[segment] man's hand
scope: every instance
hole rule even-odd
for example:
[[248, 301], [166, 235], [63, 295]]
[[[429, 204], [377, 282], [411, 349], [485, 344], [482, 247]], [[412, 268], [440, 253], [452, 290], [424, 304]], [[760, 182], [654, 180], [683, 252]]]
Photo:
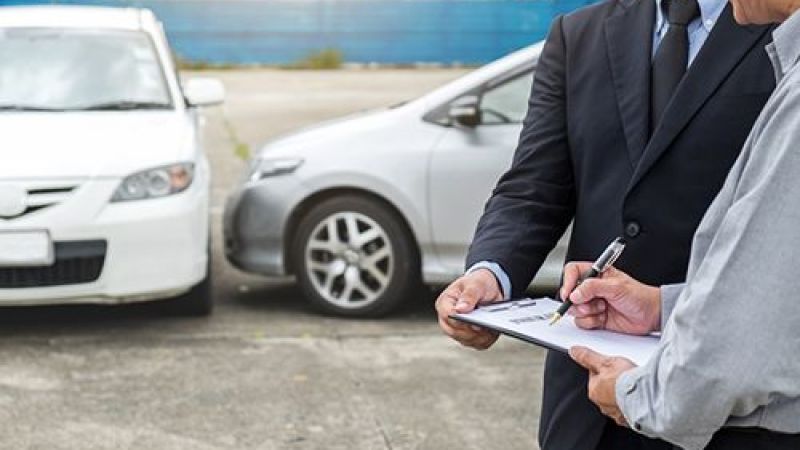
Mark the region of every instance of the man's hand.
[[461, 277], [446, 288], [436, 301], [436, 308], [440, 327], [446, 334], [463, 345], [480, 350], [488, 349], [498, 338], [498, 333], [473, 325], [469, 325], [449, 318], [450, 314], [471, 312], [479, 303], [503, 300], [503, 296], [495, 276], [487, 269], [479, 269]]
[[661, 303], [660, 288], [640, 283], [623, 272], [612, 267], [599, 278], [588, 279], [575, 289], [577, 281], [583, 273], [591, 267], [591, 263], [583, 262], [572, 262], [565, 267], [564, 282], [561, 291], [562, 299], [568, 296], [575, 305], [569, 311], [575, 318], [576, 325], [585, 329], [606, 329], [627, 334], [644, 335], [660, 330]]
[[572, 347], [569, 352], [571, 357], [579, 364], [589, 371], [588, 395], [590, 400], [598, 406], [602, 413], [609, 417], [622, 426], [628, 426], [627, 422], [616, 401], [616, 381], [621, 374], [636, 367], [634, 363], [623, 357], [609, 357], [598, 353], [584, 347]]

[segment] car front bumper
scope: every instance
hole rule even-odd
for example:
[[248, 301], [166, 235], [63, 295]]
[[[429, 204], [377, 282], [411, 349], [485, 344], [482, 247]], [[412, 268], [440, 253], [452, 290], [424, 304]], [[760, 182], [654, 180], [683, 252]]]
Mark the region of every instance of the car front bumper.
[[285, 175], [267, 178], [258, 182], [248, 182], [242, 185], [230, 195], [226, 203], [223, 222], [223, 229], [226, 258], [235, 266], [243, 271], [273, 276], [288, 275], [284, 249], [288, 235], [287, 230], [290, 216], [300, 202], [310, 194], [310, 190], [292, 175]]
[[[61, 203], [0, 224], [0, 231], [47, 229], [54, 243], [56, 258], [55, 266], [34, 268], [0, 267], [0, 305], [64, 304], [69, 303], [126, 303], [170, 297], [185, 292], [202, 280], [207, 275], [208, 243], [208, 190], [202, 183], [195, 183], [185, 192], [164, 198], [116, 203], [109, 203], [109, 199], [118, 184], [117, 180], [102, 179], [83, 182], [66, 200]], [[31, 274], [30, 270], [37, 270], [39, 274]]]

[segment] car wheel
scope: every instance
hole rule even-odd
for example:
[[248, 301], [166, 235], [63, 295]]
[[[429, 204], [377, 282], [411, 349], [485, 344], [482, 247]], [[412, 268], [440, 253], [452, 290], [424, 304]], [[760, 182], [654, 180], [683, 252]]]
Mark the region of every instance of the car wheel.
[[209, 252], [206, 274], [204, 279], [194, 286], [186, 293], [170, 300], [168, 305], [171, 312], [178, 315], [199, 317], [208, 316], [212, 313], [213, 307], [211, 266], [211, 256]]
[[389, 312], [419, 290], [419, 258], [415, 242], [407, 228], [396, 214], [380, 202], [360, 196], [349, 195], [329, 199], [317, 204], [300, 222], [292, 247], [292, 256], [298, 281], [304, 293], [314, 306], [325, 313], [346, 316], [378, 316]]

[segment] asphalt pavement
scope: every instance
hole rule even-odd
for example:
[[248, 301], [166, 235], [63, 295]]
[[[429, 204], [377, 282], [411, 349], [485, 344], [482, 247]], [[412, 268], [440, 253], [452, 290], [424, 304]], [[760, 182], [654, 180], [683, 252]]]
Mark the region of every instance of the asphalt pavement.
[[267, 139], [318, 121], [369, 108], [387, 106], [421, 94], [462, 74], [464, 70], [378, 70], [304, 71], [252, 70], [195, 73], [184, 75], [221, 77], [228, 91], [226, 106], [207, 111], [207, 145], [214, 172], [212, 217], [215, 229], [213, 270], [216, 311], [210, 318], [174, 318], [159, 304], [17, 308], [0, 308], [0, 449], [218, 449], [534, 449], [540, 398], [543, 351], [506, 338], [484, 353], [465, 349], [439, 334], [432, 305], [436, 292], [409, 299], [402, 311], [381, 320], [339, 319], [317, 315], [307, 306], [290, 279], [272, 280], [243, 274], [223, 261], [219, 226], [225, 195], [241, 176], [245, 163], [239, 156], [246, 146], [254, 150]]

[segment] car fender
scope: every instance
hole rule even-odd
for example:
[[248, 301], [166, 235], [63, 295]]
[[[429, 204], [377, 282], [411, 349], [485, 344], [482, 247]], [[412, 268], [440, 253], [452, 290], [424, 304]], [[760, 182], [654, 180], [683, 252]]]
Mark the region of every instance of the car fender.
[[[362, 192], [368, 195], [376, 196], [390, 205], [401, 214], [409, 227], [422, 253], [424, 248], [430, 245], [431, 240], [430, 229], [424, 215], [426, 208], [424, 193], [424, 187], [419, 191], [423, 197], [417, 197], [416, 193], [405, 191], [381, 177], [375, 176], [361, 172], [346, 171], [332, 173], [328, 172], [322, 177], [313, 177], [303, 180], [302, 184], [308, 188], [309, 194], [306, 198], [317, 198], [321, 195], [336, 191], [349, 192]], [[301, 206], [297, 204], [295, 208]]]

